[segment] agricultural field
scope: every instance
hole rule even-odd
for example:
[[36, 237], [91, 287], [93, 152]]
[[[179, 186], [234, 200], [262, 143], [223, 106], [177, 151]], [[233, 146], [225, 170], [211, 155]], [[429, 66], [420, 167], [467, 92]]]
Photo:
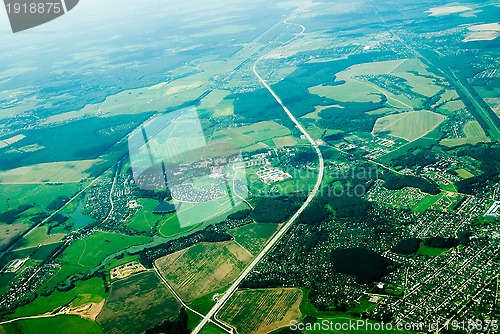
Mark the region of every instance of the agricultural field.
[[203, 225], [207, 225], [211, 223], [218, 223], [230, 214], [237, 211], [247, 208], [247, 205], [243, 203], [233, 206], [227, 198], [220, 198], [222, 199], [207, 202], [193, 203], [183, 202], [182, 204], [175, 214], [167, 215], [164, 221], [159, 224], [158, 230], [160, 235], [167, 237], [173, 236], [193, 230]]
[[61, 260], [65, 265], [69, 264], [83, 267], [84, 268], [91, 268], [98, 265], [105, 258], [110, 255], [134, 245], [138, 245], [146, 243], [151, 239], [147, 237], [122, 235], [117, 233], [103, 232], [97, 232], [84, 239], [78, 240], [70, 245], [63, 253]]
[[6, 318], [11, 319], [22, 317], [39, 315], [51, 312], [71, 303], [71, 307], [77, 307], [89, 304], [90, 303], [101, 303], [106, 297], [103, 281], [101, 278], [96, 277], [88, 280], [80, 281], [76, 282], [75, 287], [69, 291], [63, 292], [57, 290], [53, 292], [48, 296], [40, 296], [34, 301], [17, 309], [13, 314], [7, 316]]
[[487, 137], [483, 129], [480, 124], [476, 121], [470, 121], [464, 125], [463, 130], [466, 137], [464, 138], [449, 138], [441, 140], [440, 144], [449, 147], [454, 147], [469, 144], [474, 145], [478, 143], [485, 142], [491, 142], [491, 138]]
[[[310, 93], [342, 102], [380, 102], [381, 95], [386, 97], [389, 105], [400, 108], [421, 108], [424, 100], [439, 93], [442, 89], [440, 82], [440, 78], [429, 72], [426, 66], [417, 59], [404, 59], [402, 60], [396, 60], [366, 63], [354, 65], [343, 71], [336, 74], [335, 82], [338, 85], [328, 86], [322, 85], [309, 88]], [[415, 96], [411, 99], [407, 97], [406, 92]]]
[[82, 161], [71, 161], [61, 162], [45, 163], [22, 167], [2, 172], [0, 172], [0, 183], [5, 184], [33, 184], [56, 183], [76, 183], [91, 176], [86, 171], [94, 165], [98, 163], [101, 160], [84, 160]]
[[27, 230], [30, 226], [29, 224], [23, 223], [16, 223], [14, 224], [0, 224], [0, 249], [1, 249], [9, 245], [12, 240], [13, 240]]
[[180, 306], [170, 292], [156, 275], [155, 273], [150, 271], [141, 273], [122, 280], [114, 282], [111, 287], [109, 296], [105, 303], [102, 311], [96, 319], [102, 326], [105, 332], [118, 334], [119, 333], [130, 334], [141, 333], [150, 328], [161, 323], [166, 320], [172, 320], [176, 318], [180, 310]]
[[374, 135], [387, 134], [396, 137], [404, 139], [411, 142], [421, 138], [432, 131], [444, 121], [445, 117], [439, 114], [428, 111], [420, 111], [416, 112], [409, 112], [393, 115], [386, 116], [378, 119], [374, 127], [373, 132]]
[[156, 264], [161, 273], [169, 282], [175, 290], [184, 301], [189, 302], [226, 286], [233, 282], [252, 259], [253, 255], [235, 242], [224, 242], [222, 243], [204, 243], [195, 245], [189, 248], [166, 256], [156, 260]]
[[257, 255], [260, 250], [264, 247], [267, 242], [277, 230], [279, 226], [278, 224], [264, 223], [255, 223], [240, 227], [229, 232], [234, 238], [236, 242], [242, 246], [252, 254]]
[[32, 230], [27, 234], [17, 243], [16, 248], [17, 249], [25, 248], [36, 247], [40, 245], [45, 245], [58, 242], [62, 240], [66, 234], [59, 233], [55, 234], [48, 235], [48, 226], [41, 226], [37, 228]]
[[300, 289], [292, 288], [277, 288], [275, 289], [259, 289], [239, 290], [234, 295], [221, 310], [218, 314], [219, 319], [234, 326], [240, 334], [261, 333], [268, 333], [280, 328], [289, 326], [292, 320], [300, 320], [302, 316], [299, 307], [303, 297], [303, 293]]
[[79, 184], [45, 185], [12, 185], [0, 184], [0, 198], [8, 200], [4, 201], [0, 201], [0, 210], [3, 212], [13, 208], [16, 208], [23, 205], [28, 205], [35, 204], [40, 207], [46, 208], [56, 199], [61, 196], [70, 197], [74, 195], [79, 189]]
[[5, 334], [16, 334], [20, 333], [27, 334], [52, 333], [65, 334], [100, 334], [104, 333], [100, 326], [95, 322], [87, 320], [75, 315], [58, 315], [60, 316], [46, 318], [23, 320], [5, 325], [0, 325], [0, 333]]
[[282, 137], [289, 137], [291, 133], [289, 129], [273, 121], [265, 121], [257, 123], [251, 125], [221, 130], [214, 133], [211, 139], [211, 145], [221, 144], [230, 144], [242, 149], [250, 147], [258, 143], [265, 142]]
[[345, 102], [353, 101], [360, 102], [373, 102], [377, 103], [381, 100], [380, 96], [376, 93], [379, 93], [377, 89], [373, 87], [362, 82], [356, 81], [349, 81], [344, 84], [336, 86], [325, 86], [323, 85], [310, 88], [310, 93], [336, 100], [336, 101]]

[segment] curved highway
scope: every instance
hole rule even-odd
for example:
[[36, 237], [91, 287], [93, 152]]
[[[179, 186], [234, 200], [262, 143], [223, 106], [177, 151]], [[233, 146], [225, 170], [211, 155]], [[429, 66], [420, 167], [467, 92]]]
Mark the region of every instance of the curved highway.
[[[305, 129], [292, 114], [279, 97], [265, 80], [261, 77], [257, 71], [257, 65], [268, 55], [264, 55], [256, 61], [253, 67], [254, 74], [280, 105], [290, 119], [310, 143], [317, 153], [319, 162], [318, 177], [314, 187], [306, 200], [300, 208], [284, 225], [265, 247], [256, 257], [251, 263], [240, 275], [237, 279], [228, 289], [207, 314], [193, 331], [192, 334], [198, 334], [202, 329], [217, 313], [231, 297], [238, 288], [241, 283], [264, 257], [270, 252], [272, 248], [276, 245], [295, 222], [300, 215], [314, 199], [320, 189], [324, 174], [324, 160], [318, 145]], [[296, 36], [302, 35], [305, 30], [303, 26], [299, 25], [303, 31]], [[288, 19], [284, 22], [287, 23]]]

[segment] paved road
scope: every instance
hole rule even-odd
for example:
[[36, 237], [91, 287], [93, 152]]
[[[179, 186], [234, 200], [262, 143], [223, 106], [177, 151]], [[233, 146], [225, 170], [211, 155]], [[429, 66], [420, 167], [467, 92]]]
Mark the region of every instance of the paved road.
[[[153, 267], [156, 274], [161, 280], [177, 300], [185, 309], [190, 311], [196, 314], [202, 318], [204, 317], [204, 315], [193, 309], [186, 304], [173, 288], [160, 272], [156, 265], [156, 263], [153, 263]], [[233, 333], [233, 329], [226, 325], [222, 323], [216, 322], [218, 321], [208, 320], [212, 323], [217, 326], [221, 329], [228, 333]]]
[[[241, 283], [264, 257], [270, 252], [272, 248], [276, 245], [295, 222], [300, 215], [308, 206], [316, 196], [320, 188], [324, 174], [324, 159], [318, 145], [305, 129], [298, 121], [284, 104], [277, 94], [273, 90], [267, 82], [261, 77], [257, 71], [257, 66], [266, 56], [266, 54], [256, 61], [253, 67], [254, 74], [280, 105], [287, 115], [310, 143], [315, 150], [318, 156], [319, 162], [318, 176], [316, 184], [306, 200], [297, 212], [284, 225], [279, 231], [241, 274], [237, 279], [217, 302], [193, 331], [192, 334], [198, 334], [210, 320], [224, 305], [231, 297], [238, 288]], [[301, 35], [305, 29], [302, 25], [302, 30]]]

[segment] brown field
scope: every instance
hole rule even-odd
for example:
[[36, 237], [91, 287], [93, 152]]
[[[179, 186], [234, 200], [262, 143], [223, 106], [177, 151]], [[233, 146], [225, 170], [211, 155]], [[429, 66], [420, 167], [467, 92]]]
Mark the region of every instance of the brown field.
[[81, 181], [90, 175], [84, 172], [95, 164], [99, 162], [99, 160], [84, 160], [82, 161], [73, 161], [61, 162], [45, 163], [17, 168], [0, 173], [0, 183], [7, 184], [33, 184], [56, 183], [75, 183]]
[[302, 316], [299, 307], [303, 297], [303, 293], [300, 289], [292, 288], [279, 288], [275, 289], [253, 289], [237, 291], [235, 294], [223, 308], [218, 315], [219, 319], [235, 327], [239, 334], [268, 333], [277, 329], [288, 326], [292, 320], [299, 320]]
[[0, 224], [0, 249], [8, 245], [11, 241], [11, 240], [15, 238], [28, 229], [30, 225], [21, 223], [17, 223], [19, 224], [14, 224], [8, 225], [4, 224]]
[[106, 333], [119, 334], [135, 334], [144, 333], [145, 330], [161, 323], [166, 320], [172, 320], [177, 317], [180, 307], [175, 298], [154, 272], [148, 271], [131, 276], [125, 279], [114, 282], [111, 286], [109, 295], [100, 314], [96, 318]]
[[111, 280], [119, 279], [123, 279], [135, 274], [146, 270], [146, 268], [141, 264], [135, 261], [131, 261], [133, 262], [130, 262], [114, 268], [110, 270], [110, 276]]
[[68, 314], [77, 315], [81, 317], [82, 318], [90, 320], [95, 321], [97, 317], [102, 310], [103, 307], [105, 303], [105, 299], [99, 303], [90, 303], [82, 306], [69, 308], [66, 309], [61, 312], [63, 314]]
[[252, 255], [244, 248], [234, 242], [198, 244], [187, 249], [166, 256], [157, 260], [156, 264], [161, 273], [169, 282], [183, 300], [189, 302], [226, 286], [233, 282], [252, 259]]

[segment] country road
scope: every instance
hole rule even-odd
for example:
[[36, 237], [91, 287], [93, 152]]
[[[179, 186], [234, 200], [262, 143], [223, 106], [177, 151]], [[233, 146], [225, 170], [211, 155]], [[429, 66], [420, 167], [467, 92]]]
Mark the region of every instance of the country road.
[[[278, 232], [242, 273], [217, 302], [192, 332], [192, 334], [198, 334], [203, 328], [217, 313], [233, 295], [243, 281], [257, 265], [273, 248], [282, 238], [295, 222], [302, 212], [306, 209], [316, 196], [321, 186], [324, 174], [324, 160], [318, 145], [301, 124], [297, 120], [270, 86], [261, 76], [257, 70], [258, 64], [268, 55], [266, 54], [257, 60], [253, 67], [253, 72], [262, 84], [280, 105], [287, 115], [310, 143], [315, 150], [318, 156], [319, 165], [317, 182], [306, 200], [296, 213], [288, 220]], [[303, 26], [299, 25], [303, 30], [295, 38], [304, 33], [305, 29]], [[289, 23], [288, 19], [283, 22]]]

